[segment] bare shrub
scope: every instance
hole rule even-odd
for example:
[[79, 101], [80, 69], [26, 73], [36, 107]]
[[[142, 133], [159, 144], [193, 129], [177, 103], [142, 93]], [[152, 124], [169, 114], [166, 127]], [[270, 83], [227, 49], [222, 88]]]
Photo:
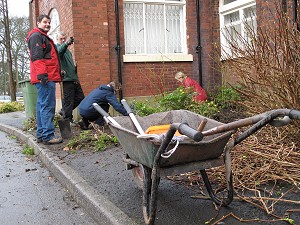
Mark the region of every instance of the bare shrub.
[[248, 99], [244, 104], [251, 113], [260, 113], [269, 110], [279, 108], [293, 108], [300, 109], [300, 87], [299, 83], [300, 77], [300, 54], [299, 50], [300, 42], [300, 33], [296, 28], [296, 24], [292, 21], [275, 5], [275, 13], [269, 12], [273, 17], [273, 24], [268, 24], [262, 27], [262, 23], [255, 31], [253, 24], [245, 22], [245, 27], [246, 37], [236, 31], [230, 35], [228, 31], [224, 31], [226, 34], [228, 46], [221, 46], [222, 55], [222, 59], [227, 59], [221, 65], [222, 72], [235, 77], [235, 81], [242, 87], [239, 91], [242, 95]]

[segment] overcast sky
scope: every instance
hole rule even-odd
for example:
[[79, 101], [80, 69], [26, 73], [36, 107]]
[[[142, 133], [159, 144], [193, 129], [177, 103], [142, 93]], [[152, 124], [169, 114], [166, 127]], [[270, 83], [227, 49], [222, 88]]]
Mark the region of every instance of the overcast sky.
[[9, 15], [12, 16], [29, 16], [29, 0], [8, 0], [8, 5]]

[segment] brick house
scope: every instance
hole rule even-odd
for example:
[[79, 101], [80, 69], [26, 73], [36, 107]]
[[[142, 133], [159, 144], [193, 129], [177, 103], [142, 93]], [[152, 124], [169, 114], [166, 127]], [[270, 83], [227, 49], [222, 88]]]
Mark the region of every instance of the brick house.
[[[253, 20], [253, 25], [258, 26], [265, 23], [260, 19], [265, 7], [275, 1], [259, 0], [197, 0], [193, 1], [179, 0], [170, 1], [166, 0], [123, 0], [105, 1], [97, 0], [93, 1], [73, 0], [30, 0], [30, 13], [31, 25], [35, 26], [37, 16], [42, 13], [50, 15], [52, 28], [51, 34], [54, 38], [57, 31], [63, 30], [70, 36], [74, 36], [75, 44], [70, 48], [77, 63], [79, 76], [85, 95], [100, 84], [114, 80], [122, 83], [122, 91], [120, 97], [130, 98], [153, 95], [165, 91], [173, 90], [179, 85], [174, 78], [176, 71], [182, 71], [198, 81], [208, 92], [222, 83], [222, 75], [219, 71], [215, 60], [219, 57], [214, 50], [214, 46], [224, 42], [220, 30], [225, 27], [233, 26], [237, 29], [242, 29], [242, 21], [246, 19]], [[298, 0], [282, 0], [276, 2], [288, 13], [296, 19], [297, 15]]]

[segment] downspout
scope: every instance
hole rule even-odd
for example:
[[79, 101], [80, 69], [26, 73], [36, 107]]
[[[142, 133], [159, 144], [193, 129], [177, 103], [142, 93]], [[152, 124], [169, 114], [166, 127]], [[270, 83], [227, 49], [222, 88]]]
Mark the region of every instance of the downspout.
[[198, 54], [198, 61], [199, 77], [199, 83], [201, 87], [202, 85], [202, 60], [201, 56], [202, 52], [201, 41], [200, 33], [201, 29], [200, 24], [200, 7], [199, 0], [196, 0], [197, 19], [197, 37], [198, 41], [196, 49], [196, 53]]
[[299, 30], [300, 32], [300, 23], [296, 20], [298, 20], [298, 15], [297, 11], [298, 7], [298, 0], [294, 0], [293, 3], [293, 13], [294, 21], [296, 24], [298, 32]]
[[284, 13], [286, 14], [287, 12], [287, 4], [286, 0], [282, 0], [282, 8]]
[[[122, 73], [121, 62], [122, 64], [121, 57], [121, 52], [120, 39], [119, 22], [119, 11], [118, 0], [115, 0], [115, 10], [116, 28], [116, 38], [117, 44], [115, 48], [115, 49], [117, 52], [118, 71], [118, 81], [121, 86], [122, 84]], [[122, 87], [119, 91], [119, 98], [122, 99], [123, 99], [123, 96]]]
[[32, 10], [32, 6], [33, 0], [29, 1], [28, 5], [29, 3], [29, 17], [30, 25], [30, 29], [34, 29], [32, 28], [34, 27], [32, 18], [33, 16]]

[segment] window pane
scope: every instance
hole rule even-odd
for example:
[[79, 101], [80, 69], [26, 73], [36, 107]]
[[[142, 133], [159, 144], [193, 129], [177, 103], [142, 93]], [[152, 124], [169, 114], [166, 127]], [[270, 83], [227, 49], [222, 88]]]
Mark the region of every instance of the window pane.
[[239, 15], [239, 11], [238, 11], [231, 13], [224, 16], [224, 24], [227, 25], [240, 20]]
[[146, 35], [146, 53], [149, 54], [156, 54], [165, 53], [164, 46], [165, 46], [164, 29], [164, 6], [162, 5], [146, 5], [145, 9], [145, 13]]
[[60, 24], [58, 11], [55, 9], [54, 9], [50, 12], [51, 24], [51, 28], [49, 32], [48, 33], [49, 36], [55, 41], [56, 41], [56, 36], [59, 32], [60, 28]]
[[238, 0], [224, 0], [224, 5], [228, 4], [232, 2], [236, 1]]
[[227, 27], [223, 29], [226, 41], [230, 41], [231, 43], [231, 41], [236, 42], [238, 39], [238, 37], [241, 33], [241, 26], [240, 24], [238, 25]]
[[247, 18], [245, 19], [250, 18], [254, 18], [256, 15], [256, 6], [252, 6], [252, 7], [245, 8], [244, 11], [244, 18]]
[[[144, 1], [132, 3], [133, 2], [124, 2], [123, 12], [124, 16], [124, 27], [125, 49], [125, 54], [155, 54], [178, 53], [182, 53], [186, 51], [185, 42], [186, 35], [185, 34], [185, 19], [183, 14], [184, 4], [174, 4], [174, 1], [169, 1], [161, 0], [155, 3], [144, 0]], [[177, 2], [186, 2], [181, 0]]]
[[229, 4], [225, 7], [220, 7], [220, 17], [221, 39], [221, 44], [223, 47], [222, 52], [233, 56], [237, 56], [235, 50], [237, 48], [244, 48], [247, 44], [247, 43], [251, 44], [252, 38], [255, 37], [256, 33], [257, 26], [256, 21], [256, 11], [255, 0], [248, 1], [240, 0], [232, 1], [234, 0], [224, 0], [224, 5]]
[[248, 20], [244, 26], [245, 32], [244, 31], [245, 41], [246, 39], [249, 44], [255, 36], [256, 35], [257, 25], [256, 19], [255, 18], [251, 20]]
[[143, 23], [143, 5], [141, 4], [124, 4], [124, 23], [125, 35], [124, 33], [125, 39], [125, 53], [128, 54], [139, 54], [144, 53], [144, 37], [145, 29]]
[[180, 15], [181, 11], [179, 6], [167, 6], [166, 9], [166, 26], [167, 46], [167, 52], [170, 53], [181, 53], [183, 52], [181, 44], [182, 30], [180, 30]]

